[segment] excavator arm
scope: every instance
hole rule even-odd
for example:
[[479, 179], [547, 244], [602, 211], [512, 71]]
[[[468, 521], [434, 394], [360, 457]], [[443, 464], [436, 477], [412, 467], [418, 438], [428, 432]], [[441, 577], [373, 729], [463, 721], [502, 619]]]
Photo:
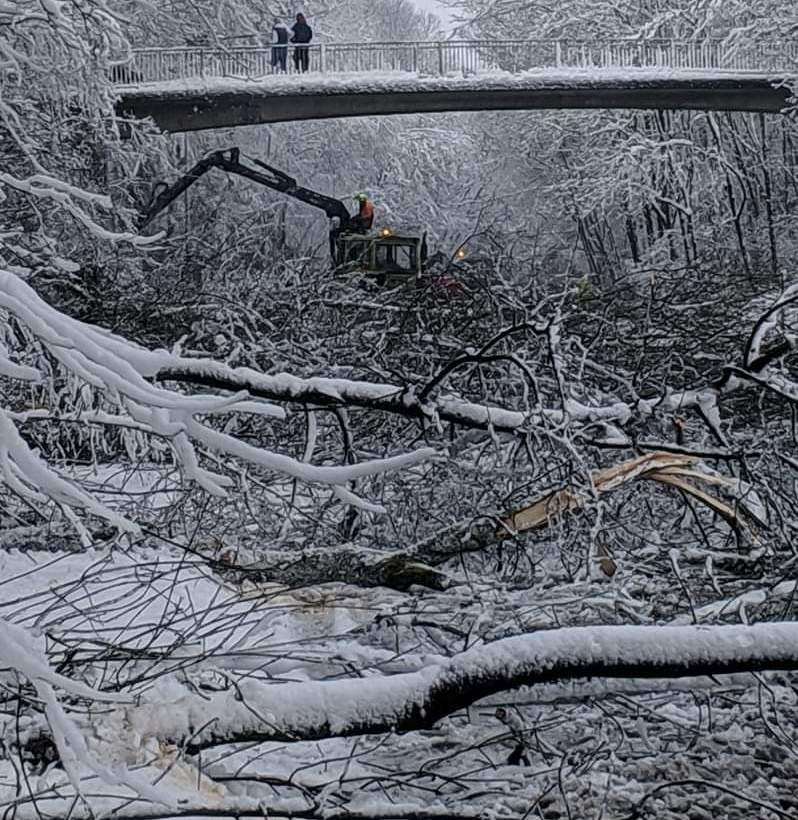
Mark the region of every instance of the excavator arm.
[[272, 189], [293, 197], [322, 210], [330, 219], [337, 218], [339, 222], [339, 230], [346, 230], [352, 218], [345, 205], [339, 200], [298, 185], [296, 180], [283, 172], [263, 162], [253, 159], [255, 168], [241, 163], [239, 147], [213, 152], [199, 161], [184, 175], [171, 185], [160, 183], [155, 189], [150, 203], [144, 212], [139, 227], [143, 228], [206, 173], [214, 167], [252, 180]]

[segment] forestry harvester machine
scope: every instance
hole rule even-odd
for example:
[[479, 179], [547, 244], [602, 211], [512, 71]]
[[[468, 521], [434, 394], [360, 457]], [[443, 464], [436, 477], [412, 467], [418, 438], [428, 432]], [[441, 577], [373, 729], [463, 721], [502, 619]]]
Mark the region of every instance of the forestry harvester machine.
[[[330, 221], [330, 249], [333, 265], [336, 271], [359, 273], [372, 277], [380, 284], [399, 284], [404, 281], [420, 278], [432, 264], [445, 260], [441, 253], [428, 260], [426, 233], [398, 233], [384, 226], [381, 230], [364, 232], [342, 201], [298, 185], [296, 180], [285, 173], [257, 159], [249, 158], [246, 165], [242, 160], [239, 147], [212, 152], [195, 164], [190, 170], [171, 185], [160, 183], [156, 186], [151, 200], [142, 217], [139, 228], [144, 228], [162, 211], [213, 167], [230, 173], [239, 175], [323, 210]], [[463, 252], [458, 250], [457, 257], [462, 258]]]

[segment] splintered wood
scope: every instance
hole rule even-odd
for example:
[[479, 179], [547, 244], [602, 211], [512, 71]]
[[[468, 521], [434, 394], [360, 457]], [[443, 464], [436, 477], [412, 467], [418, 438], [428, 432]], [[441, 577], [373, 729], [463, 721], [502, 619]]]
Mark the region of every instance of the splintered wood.
[[[566, 488], [550, 492], [530, 505], [516, 511], [500, 521], [500, 535], [515, 534], [548, 526], [556, 518], [585, 506], [590, 499], [641, 479], [654, 481], [677, 488], [713, 511], [735, 528], [747, 530], [748, 526], [739, 513], [743, 510], [760, 523], [766, 523], [752, 505], [746, 505], [738, 481], [702, 470], [697, 457], [660, 452], [653, 452], [591, 474], [591, 486], [583, 489]], [[734, 507], [697, 486], [694, 482], [722, 488], [734, 497]]]

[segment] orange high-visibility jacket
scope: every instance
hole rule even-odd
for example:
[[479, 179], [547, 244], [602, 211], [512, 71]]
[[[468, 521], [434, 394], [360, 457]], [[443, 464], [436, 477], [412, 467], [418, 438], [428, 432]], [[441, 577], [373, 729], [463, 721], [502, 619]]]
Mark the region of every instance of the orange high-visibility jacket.
[[371, 228], [374, 217], [374, 208], [373, 203], [369, 200], [360, 203], [359, 216], [365, 228], [367, 229]]

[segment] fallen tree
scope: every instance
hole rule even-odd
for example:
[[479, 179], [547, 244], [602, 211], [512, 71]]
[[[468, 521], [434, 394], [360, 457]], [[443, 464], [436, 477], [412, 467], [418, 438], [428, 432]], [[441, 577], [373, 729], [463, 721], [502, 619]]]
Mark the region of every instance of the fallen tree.
[[180, 700], [123, 708], [95, 719], [104, 736], [127, 737], [130, 751], [138, 745], [131, 739], [154, 737], [182, 747], [192, 754], [222, 744], [272, 741], [289, 742], [425, 729], [483, 698], [517, 687], [584, 678], [673, 678], [734, 673], [798, 669], [798, 623], [776, 622], [747, 626], [675, 627], [622, 626], [580, 627], [550, 630], [504, 639], [463, 652], [447, 662], [417, 672], [386, 677], [275, 685], [250, 679], [239, 682], [234, 688], [206, 697], [190, 695]]
[[[277, 583], [293, 586], [340, 582], [366, 587], [383, 586], [404, 591], [414, 584], [440, 590], [448, 585], [447, 575], [433, 567], [465, 552], [476, 552], [534, 530], [544, 529], [567, 514], [576, 512], [599, 496], [641, 480], [656, 482], [680, 490], [723, 518], [733, 528], [750, 533], [752, 524], [767, 525], [764, 509], [752, 490], [741, 482], [721, 476], [702, 467], [697, 458], [654, 452], [590, 474], [590, 482], [580, 488], [569, 487], [548, 491], [536, 500], [510, 513], [489, 515], [450, 526], [404, 550], [385, 552], [348, 544], [328, 548], [318, 547], [289, 550], [264, 550], [248, 560], [242, 555], [212, 560], [215, 569], [224, 577], [238, 582]], [[734, 497], [731, 505], [696, 484], [719, 487]]]
[[[770, 373], [770, 368], [794, 350], [794, 338], [782, 338], [767, 347], [763, 341], [775, 325], [775, 319], [798, 299], [797, 286], [787, 290], [756, 322], [745, 344], [742, 364], [725, 364], [719, 377], [696, 389], [670, 391], [652, 398], [636, 397], [634, 401], [591, 406], [566, 398], [562, 408], [547, 408], [526, 412], [472, 402], [448, 395], [432, 395], [441, 378], [441, 373], [424, 386], [387, 384], [317, 377], [302, 378], [286, 373], [268, 375], [247, 367], [231, 367], [212, 360], [176, 357], [150, 365], [148, 374], [156, 381], [174, 381], [234, 392], [243, 391], [264, 400], [299, 403], [319, 407], [355, 407], [436, 423], [450, 423], [466, 428], [519, 434], [540, 425], [565, 423], [623, 425], [634, 417], [647, 417], [656, 412], [674, 412], [695, 409], [713, 429], [717, 426], [712, 418], [722, 397], [737, 391], [747, 384], [757, 385], [791, 401], [798, 401], [798, 389], [781, 375]], [[631, 438], [610, 436], [604, 445], [625, 448], [633, 445], [648, 449], [662, 446], [656, 442], [633, 442]], [[479, 362], [479, 355], [458, 357], [442, 371], [447, 374], [462, 359]]]

